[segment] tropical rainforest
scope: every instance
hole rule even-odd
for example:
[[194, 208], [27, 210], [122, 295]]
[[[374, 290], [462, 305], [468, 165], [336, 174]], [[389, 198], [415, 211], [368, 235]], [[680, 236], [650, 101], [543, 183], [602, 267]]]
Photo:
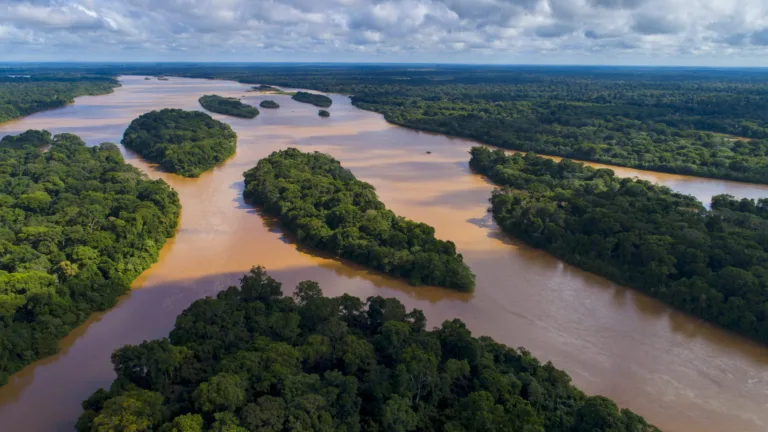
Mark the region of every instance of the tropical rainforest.
[[280, 108], [280, 105], [276, 102], [272, 100], [263, 100], [260, 104], [259, 106], [263, 108], [271, 109], [275, 109]]
[[727, 195], [715, 196], [709, 211], [693, 197], [642, 180], [616, 177], [612, 170], [592, 168], [567, 159], [557, 162], [530, 153], [507, 155], [501, 150], [473, 147], [470, 166], [500, 186], [491, 197], [493, 215], [502, 230], [579, 267], [650, 294], [686, 312], [763, 342], [768, 342], [768, 200], [737, 199]]
[[157, 73], [196, 78], [232, 79], [245, 83], [261, 83], [352, 95], [352, 103], [361, 108], [382, 113], [389, 122], [407, 127], [469, 138], [500, 147], [665, 172], [768, 184], [768, 76], [758, 69], [637, 68], [611, 67], [432, 65], [425, 67], [382, 65], [258, 65], [193, 67], [182, 65], [114, 65], [87, 68], [89, 73], [111, 76], [123, 73]]
[[332, 101], [329, 97], [322, 95], [300, 91], [295, 93], [292, 97], [292, 99], [297, 101], [314, 105], [318, 107], [322, 107], [324, 108], [332, 106]]
[[229, 125], [216, 120], [206, 113], [195, 111], [186, 111], [179, 109], [165, 109], [146, 113], [133, 120], [124, 133], [122, 144], [148, 160], [159, 164], [166, 171], [188, 177], [197, 177], [234, 154], [236, 149], [236, 134]]
[[[117, 297], [126, 292], [134, 279], [157, 259], [158, 252], [168, 238], [174, 235], [180, 211], [178, 195], [162, 180], [150, 181], [141, 172], [125, 163], [117, 146], [108, 142], [89, 149], [76, 135], [62, 134], [53, 137], [46, 131], [28, 131], [16, 137], [5, 137], [0, 143], [0, 384], [4, 384], [10, 375], [36, 360], [57, 352], [57, 341], [95, 311], [107, 309], [115, 304]], [[38, 149], [49, 145], [45, 153]]]
[[243, 103], [237, 98], [224, 97], [217, 95], [204, 95], [198, 99], [201, 106], [207, 110], [221, 114], [244, 118], [253, 118], [259, 115], [259, 110], [255, 107]]
[[82, 76], [61, 73], [63, 74], [42, 74], [33, 76], [0, 76], [0, 123], [32, 114], [41, 111], [61, 107], [73, 102], [75, 97], [87, 95], [99, 95], [112, 92], [114, 88], [119, 86], [118, 81], [110, 77], [96, 76]]
[[305, 246], [331, 252], [337, 256], [407, 280], [414, 285], [434, 285], [465, 291], [473, 291], [475, 277], [457, 252], [453, 242], [435, 239], [433, 227], [397, 216], [379, 200], [373, 186], [359, 180], [329, 155], [318, 153], [305, 153], [293, 148], [273, 153], [258, 162], [257, 166], [244, 173], [245, 180], [244, 199], [262, 207], [266, 213], [273, 216]]
[[283, 297], [280, 283], [268, 276], [262, 268], [255, 268], [241, 279], [240, 287], [230, 287], [215, 297], [196, 301], [178, 317], [169, 338], [121, 348], [111, 356], [117, 377], [108, 390], [100, 389], [83, 403], [84, 412], [76, 425], [79, 432], [137, 431], [182, 432], [224, 431], [249, 432], [313, 431], [318, 432], [483, 432], [502, 431], [551, 432], [658, 432], [639, 416], [603, 397], [587, 396], [572, 385], [568, 375], [549, 364], [542, 364], [524, 349], [511, 349], [487, 337], [474, 338], [461, 320], [445, 321], [440, 327], [427, 331], [425, 316], [420, 310], [407, 311], [399, 300], [372, 296], [365, 301], [348, 295], [334, 298], [325, 297], [316, 281], [299, 282], [292, 297]]

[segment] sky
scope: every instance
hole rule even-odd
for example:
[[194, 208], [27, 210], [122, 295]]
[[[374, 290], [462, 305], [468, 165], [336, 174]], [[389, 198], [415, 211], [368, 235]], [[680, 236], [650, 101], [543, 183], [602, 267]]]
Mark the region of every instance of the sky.
[[472, 63], [501, 64], [597, 64], [736, 66], [768, 66], [768, 0], [23, 0], [0, 0], [0, 61], [92, 61], [357, 62]]

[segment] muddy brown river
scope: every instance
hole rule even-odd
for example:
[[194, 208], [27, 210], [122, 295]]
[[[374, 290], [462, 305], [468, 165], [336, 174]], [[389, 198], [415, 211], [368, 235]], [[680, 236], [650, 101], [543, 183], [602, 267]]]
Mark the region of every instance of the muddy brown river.
[[[292, 101], [289, 97], [244, 92], [249, 87], [234, 82], [182, 79], [144, 81], [143, 77], [121, 77], [123, 86], [110, 95], [78, 98], [73, 105], [0, 125], [0, 136], [32, 128], [78, 134], [90, 144], [119, 141], [130, 120], [147, 111], [162, 108], [200, 109], [196, 99], [203, 94], [245, 96], [244, 101], [254, 105], [266, 98], [280, 102], [280, 110], [264, 110], [253, 120], [213, 115], [231, 125], [239, 135], [236, 156], [195, 180], [160, 172], [130, 153], [125, 158], [154, 178], [162, 177], [179, 193], [183, 207], [178, 235], [163, 248], [160, 260], [137, 280], [132, 291], [113, 309], [95, 315], [61, 342], [61, 353], [30, 365], [0, 388], [0, 429], [5, 432], [71, 431], [80, 411], [80, 402], [99, 387], [108, 386], [114, 377], [109, 359], [112, 351], [121, 346], [168, 335], [176, 316], [196, 299], [211, 295], [233, 283], [254, 264], [262, 265], [290, 291], [297, 282], [308, 279], [318, 280], [327, 295], [352, 294], [363, 298], [373, 295], [397, 297], [409, 308], [423, 309], [432, 327], [457, 316], [466, 322], [475, 335], [488, 335], [510, 346], [524, 346], [543, 361], [550, 360], [573, 377], [573, 382], [589, 394], [602, 394], [639, 413], [664, 430], [681, 432], [768, 431], [768, 349], [672, 310], [657, 301], [574, 268], [502, 235], [486, 212], [492, 186], [468, 169], [470, 141], [417, 132], [389, 125], [380, 115], [354, 108], [345, 96], [333, 95], [330, 119], [318, 118], [316, 107]], [[417, 288], [371, 273], [362, 268], [298, 251], [296, 246], [241, 200], [242, 172], [273, 151], [291, 146], [330, 153], [358, 176], [376, 187], [382, 201], [396, 213], [434, 226], [438, 237], [453, 240], [478, 279], [475, 294], [467, 295], [430, 287]], [[739, 197], [768, 197], [768, 187], [618, 168], [616, 173], [655, 181], [708, 202], [713, 194], [730, 193]]]

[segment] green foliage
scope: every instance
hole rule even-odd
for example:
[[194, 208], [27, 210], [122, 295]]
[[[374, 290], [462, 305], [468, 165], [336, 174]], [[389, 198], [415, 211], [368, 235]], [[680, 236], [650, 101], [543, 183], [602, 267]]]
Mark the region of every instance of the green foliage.
[[574, 265], [645, 292], [687, 312], [763, 342], [768, 341], [768, 199], [739, 201], [727, 195], [715, 196], [710, 212], [696, 199], [641, 180], [617, 177], [609, 169], [596, 169], [565, 159], [558, 163], [529, 153], [506, 156], [502, 150], [492, 151], [484, 147], [473, 147], [470, 166], [504, 188], [494, 192], [491, 199], [494, 217], [503, 230]]
[[280, 108], [280, 105], [276, 102], [272, 100], [263, 100], [260, 104], [259, 106], [263, 108], [271, 109], [275, 109]]
[[203, 112], [175, 109], [165, 109], [144, 114], [133, 120], [124, 133], [122, 144], [150, 161], [158, 163], [167, 171], [187, 177], [197, 177], [234, 154], [236, 147], [236, 134], [229, 125], [218, 121]]
[[[588, 397], [571, 385], [568, 375], [549, 364], [542, 364], [523, 349], [510, 349], [486, 337], [474, 338], [460, 320], [447, 321], [433, 332], [424, 330], [421, 310], [407, 312], [399, 300], [373, 297], [364, 302], [348, 295], [334, 298], [324, 297], [316, 282], [303, 281], [294, 298], [282, 297], [281, 286], [261, 268], [255, 268], [241, 279], [240, 287], [230, 287], [213, 298], [198, 300], [180, 315], [168, 339], [124, 347], [112, 355], [117, 377], [109, 391], [100, 390], [83, 403], [84, 412], [76, 426], [80, 432], [98, 431], [105, 424], [117, 425], [116, 430], [175, 432], [224, 431], [400, 432], [419, 431], [491, 432], [502, 431], [541, 432], [659, 432], [644, 419], [602, 397]], [[298, 333], [286, 338], [272, 331], [270, 322], [285, 314], [299, 316]], [[170, 365], [168, 352], [188, 352], [187, 358], [173, 363], [173, 375], [143, 372], [158, 371], [158, 365]], [[316, 356], [319, 345], [325, 345], [322, 356]]]
[[[111, 307], [137, 276], [154, 262], [167, 238], [174, 235], [180, 210], [178, 196], [165, 182], [148, 180], [141, 172], [125, 164], [117, 146], [109, 143], [89, 148], [75, 135], [62, 134], [54, 137], [49, 151], [40, 153], [36, 139], [20, 148], [0, 148], [0, 383], [5, 383], [9, 375], [35, 360], [56, 352], [58, 340], [83, 321], [93, 312]], [[29, 137], [49, 137], [48, 132], [28, 131], [9, 141], [19, 143]]]
[[332, 106], [332, 101], [328, 96], [306, 92], [300, 91], [292, 96], [292, 99], [297, 101], [314, 105], [318, 107], [325, 108]]
[[273, 153], [258, 162], [256, 167], [244, 173], [245, 179], [244, 198], [263, 207], [266, 212], [279, 218], [280, 222], [304, 245], [332, 252], [336, 255], [398, 277], [404, 278], [414, 285], [428, 284], [470, 292], [474, 287], [474, 276], [464, 263], [461, 254], [457, 254], [454, 243], [435, 239], [433, 227], [397, 216], [385, 208], [370, 184], [358, 180], [330, 156], [318, 153], [303, 153], [295, 148]]
[[319, 116], [322, 117], [330, 117], [330, 113], [328, 111], [324, 110], [319, 110], [318, 113]]
[[51, 145], [52, 141], [52, 134], [46, 130], [32, 130], [30, 129], [18, 135], [5, 135], [0, 141], [0, 148], [21, 149], [27, 147], [39, 148]]
[[239, 99], [224, 97], [216, 95], [204, 95], [198, 99], [200, 105], [207, 110], [217, 113], [244, 118], [253, 118], [259, 115], [259, 110], [253, 106], [242, 103]]
[[35, 72], [34, 76], [13, 78], [9, 77], [0, 77], [0, 123], [29, 115], [37, 112], [61, 107], [73, 102], [75, 97], [87, 95], [97, 95], [111, 93], [119, 84], [115, 79], [103, 77], [58, 76], [40, 75]]

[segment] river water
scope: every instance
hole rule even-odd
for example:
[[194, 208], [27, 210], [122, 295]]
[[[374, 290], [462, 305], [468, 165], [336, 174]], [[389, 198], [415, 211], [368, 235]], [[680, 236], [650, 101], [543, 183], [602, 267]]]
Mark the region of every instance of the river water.
[[[194, 180], [160, 172], [130, 153], [125, 158], [154, 178], [161, 177], [178, 191], [183, 207], [178, 235], [163, 248], [160, 260], [135, 282], [134, 290], [109, 311], [95, 315], [62, 341], [60, 354], [37, 362], [12, 377], [9, 384], [0, 388], [0, 428], [4, 431], [71, 431], [80, 410], [80, 402], [99, 387], [108, 386], [114, 377], [109, 358], [114, 348], [168, 335], [176, 316], [194, 300], [214, 293], [232, 284], [253, 265], [262, 265], [290, 291], [297, 282], [308, 279], [318, 280], [327, 295], [384, 296], [398, 297], [408, 308], [423, 309], [432, 327], [457, 316], [477, 335], [486, 334], [510, 346], [524, 346], [543, 361], [549, 360], [572, 376], [575, 384], [590, 394], [602, 394], [639, 413], [664, 430], [684, 432], [763, 431], [768, 429], [768, 349], [674, 311], [655, 300], [574, 268], [502, 235], [486, 212], [492, 186], [468, 169], [470, 141], [423, 133], [389, 125], [380, 115], [354, 108], [344, 96], [332, 95], [331, 118], [318, 118], [316, 107], [292, 101], [289, 97], [245, 92], [248, 86], [232, 82], [172, 78], [168, 81], [146, 81], [141, 77], [121, 77], [123, 86], [110, 95], [78, 98], [73, 105], [0, 125], [0, 136], [32, 128], [78, 134], [89, 143], [118, 142], [132, 118], [156, 108], [200, 109], [196, 99], [206, 93], [240, 97], [254, 105], [267, 98], [280, 102], [280, 110], [264, 110], [253, 120], [215, 115], [238, 132], [238, 149], [233, 159]], [[434, 226], [439, 238], [453, 240], [478, 279], [474, 295], [427, 287], [416, 288], [348, 264], [298, 251], [294, 243], [242, 201], [242, 173], [271, 152], [291, 146], [330, 153], [360, 178], [375, 185], [382, 201], [396, 213]], [[711, 195], [723, 193], [752, 198], [768, 196], [768, 187], [618, 168], [616, 173], [659, 182], [708, 202]]]

